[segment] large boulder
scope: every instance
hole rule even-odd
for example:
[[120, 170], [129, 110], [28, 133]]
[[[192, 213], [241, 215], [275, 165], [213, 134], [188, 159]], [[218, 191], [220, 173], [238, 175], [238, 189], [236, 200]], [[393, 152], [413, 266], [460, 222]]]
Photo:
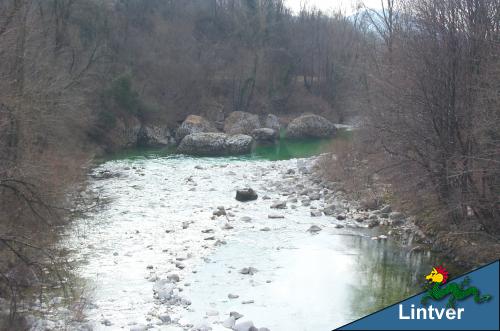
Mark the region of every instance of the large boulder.
[[201, 116], [195, 115], [189, 115], [177, 130], [176, 134], [176, 138], [177, 142], [181, 142], [184, 137], [190, 134], [196, 133], [207, 132], [218, 132], [218, 131], [214, 124]]
[[195, 133], [187, 135], [182, 140], [177, 149], [178, 153], [203, 156], [217, 156], [228, 155], [245, 154], [251, 151], [253, 140], [251, 136], [241, 135], [229, 136], [223, 133], [211, 133]]
[[201, 132], [197, 133], [193, 133], [188, 135], [183, 138], [178, 147], [177, 150], [180, 153], [195, 155], [205, 155], [209, 156], [224, 155], [226, 152], [226, 143], [227, 135], [223, 133], [206, 133]]
[[170, 129], [167, 127], [163, 127], [151, 125], [145, 125], [139, 130], [137, 142], [138, 146], [149, 147], [162, 146], [166, 146], [172, 144], [175, 140]]
[[227, 154], [236, 155], [249, 153], [251, 151], [253, 142], [253, 138], [250, 136], [242, 134], [237, 134], [232, 136], [228, 136], [226, 140], [226, 146]]
[[287, 128], [286, 135], [287, 138], [323, 138], [330, 137], [334, 136], [336, 132], [336, 128], [334, 124], [325, 118], [321, 116], [312, 114], [306, 114], [296, 118], [291, 122], [289, 124]]
[[279, 138], [279, 131], [276, 131], [270, 128], [259, 128], [261, 129], [257, 129], [253, 130], [251, 134], [254, 139], [259, 142], [273, 142]]
[[279, 134], [281, 126], [279, 120], [279, 119], [276, 115], [270, 114], [268, 114], [263, 120], [263, 127], [265, 128], [269, 128], [275, 131], [276, 131], [279, 138]]
[[258, 115], [253, 114], [246, 112], [240, 111], [236, 111], [231, 113], [225, 120], [224, 127], [224, 132], [231, 135], [238, 134], [243, 134], [250, 135], [253, 130], [261, 127]]
[[118, 117], [116, 119], [114, 127], [109, 130], [105, 133], [106, 139], [106, 143], [110, 148], [112, 150], [116, 149], [125, 148], [136, 147], [139, 133], [142, 126], [141, 122], [135, 117], [126, 118], [122, 118]]

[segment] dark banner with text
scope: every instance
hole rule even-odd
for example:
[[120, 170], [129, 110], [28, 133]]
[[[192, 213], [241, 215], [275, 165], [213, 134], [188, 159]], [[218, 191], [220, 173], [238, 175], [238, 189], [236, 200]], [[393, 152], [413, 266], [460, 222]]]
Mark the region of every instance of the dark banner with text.
[[337, 330], [499, 330], [499, 260], [489, 264], [454, 279], [449, 278], [447, 270], [440, 266], [436, 266], [425, 276], [426, 284], [425, 291], [398, 303], [341, 327]]

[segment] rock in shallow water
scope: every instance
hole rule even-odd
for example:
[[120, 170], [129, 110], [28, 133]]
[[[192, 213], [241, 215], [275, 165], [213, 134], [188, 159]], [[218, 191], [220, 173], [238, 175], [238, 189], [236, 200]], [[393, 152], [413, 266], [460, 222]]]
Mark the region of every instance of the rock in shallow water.
[[171, 274], [167, 276], [167, 280], [172, 283], [175, 283], [180, 281], [180, 278], [178, 274]]
[[253, 138], [250, 136], [242, 134], [231, 136], [227, 138], [226, 143], [227, 149], [226, 154], [233, 155], [237, 155], [250, 153], [252, 146], [253, 142]]
[[310, 215], [313, 217], [318, 217], [322, 216], [322, 212], [318, 210], [311, 210]]
[[244, 315], [241, 314], [235, 311], [231, 311], [230, 313], [230, 317], [234, 317], [235, 320], [237, 320], [243, 317]]
[[333, 215], [334, 211], [335, 213], [336, 206], [332, 204], [327, 206], [323, 209], [323, 213], [328, 216]]
[[271, 208], [276, 209], [285, 209], [286, 207], [286, 201], [278, 201], [274, 203], [271, 206]]
[[313, 225], [306, 231], [312, 233], [317, 233], [321, 231], [322, 230], [319, 226], [315, 225]]
[[261, 129], [256, 129], [251, 132], [252, 137], [257, 141], [260, 142], [266, 142], [271, 143], [275, 141], [279, 138], [279, 133], [276, 131], [272, 129], [268, 128], [259, 128]]
[[247, 223], [250, 223], [252, 219], [250, 218], [252, 217], [244, 216], [240, 218], [240, 221]]
[[252, 330], [253, 327], [254, 329], [254, 325], [252, 321], [244, 321], [236, 324], [233, 329], [235, 331], [248, 331]]
[[249, 153], [251, 150], [253, 142], [253, 138], [246, 135], [242, 135], [228, 136], [223, 133], [194, 133], [186, 136], [182, 140], [177, 149], [179, 153], [191, 155], [208, 156], [236, 155]]
[[258, 197], [257, 193], [251, 188], [245, 188], [247, 189], [243, 189], [237, 190], [236, 195], [236, 200], [243, 202], [249, 201], [256, 200]]
[[325, 118], [321, 116], [312, 114], [307, 114], [300, 116], [291, 121], [287, 128], [286, 133], [286, 138], [320, 138], [331, 137], [335, 135], [336, 131], [335, 125]]
[[170, 315], [166, 314], [162, 315], [160, 315], [159, 318], [163, 323], [167, 324], [172, 322]]
[[250, 267], [245, 267], [241, 269], [240, 272], [242, 274], [254, 275], [258, 270], [256, 268]]

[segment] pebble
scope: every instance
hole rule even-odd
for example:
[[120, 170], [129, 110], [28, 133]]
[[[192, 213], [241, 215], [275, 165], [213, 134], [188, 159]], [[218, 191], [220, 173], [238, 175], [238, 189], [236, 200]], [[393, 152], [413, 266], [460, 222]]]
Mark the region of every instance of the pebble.
[[316, 192], [309, 194], [309, 196], [308, 196], [310, 200], [319, 200], [320, 198], [320, 194]]
[[284, 216], [279, 214], [270, 214], [269, 213], [268, 218], [273, 219], [280, 219], [284, 218]]
[[239, 295], [235, 294], [230, 294], [232, 293], [228, 294], [228, 298], [231, 299], [235, 299], [239, 298]]
[[225, 223], [223, 227], [221, 228], [224, 230], [230, 230], [234, 228], [234, 227], [229, 224], [230, 223]]
[[270, 228], [268, 227], [263, 227], [265, 228], [261, 228], [260, 231], [264, 231], [265, 232], [270, 231]]
[[230, 313], [230, 317], [234, 317], [235, 320], [237, 320], [243, 317], [244, 315], [241, 314], [235, 311], [231, 311]]
[[245, 300], [240, 303], [244, 304], [250, 304], [254, 303], [254, 300]]
[[256, 268], [250, 267], [245, 267], [243, 268], [238, 272], [242, 274], [254, 275], [258, 270]]
[[306, 231], [312, 233], [317, 233], [321, 231], [322, 230], [319, 226], [315, 225], [313, 225]]
[[335, 213], [336, 206], [332, 204], [333, 205], [329, 205], [323, 208], [323, 213], [328, 216], [333, 215], [334, 211]]
[[180, 280], [180, 278], [178, 274], [171, 274], [167, 276], [167, 280], [170, 282], [179, 282]]
[[311, 210], [310, 215], [313, 217], [318, 217], [322, 216], [322, 212], [317, 210]]
[[234, 331], [251, 331], [254, 326], [254, 325], [252, 321], [242, 321], [244, 322], [237, 323], [233, 328]]
[[272, 209], [285, 209], [286, 207], [286, 201], [280, 201], [273, 203], [271, 206]]

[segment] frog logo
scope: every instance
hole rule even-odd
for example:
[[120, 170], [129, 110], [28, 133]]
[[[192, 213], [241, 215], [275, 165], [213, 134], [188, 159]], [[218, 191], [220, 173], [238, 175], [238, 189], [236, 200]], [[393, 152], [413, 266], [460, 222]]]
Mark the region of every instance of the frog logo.
[[467, 287], [470, 283], [469, 277], [465, 277], [463, 281], [459, 284], [455, 283], [450, 283], [446, 285], [449, 275], [445, 268], [441, 266], [437, 266], [432, 269], [432, 272], [425, 277], [428, 282], [426, 285], [427, 293], [423, 297], [421, 301], [422, 305], [426, 305], [429, 299], [437, 301], [441, 300], [446, 297], [449, 296], [448, 302], [446, 306], [448, 308], [455, 308], [456, 302], [464, 300], [471, 296], [473, 296], [475, 302], [479, 304], [489, 301], [491, 299], [491, 295], [481, 295], [479, 289], [473, 286]]

